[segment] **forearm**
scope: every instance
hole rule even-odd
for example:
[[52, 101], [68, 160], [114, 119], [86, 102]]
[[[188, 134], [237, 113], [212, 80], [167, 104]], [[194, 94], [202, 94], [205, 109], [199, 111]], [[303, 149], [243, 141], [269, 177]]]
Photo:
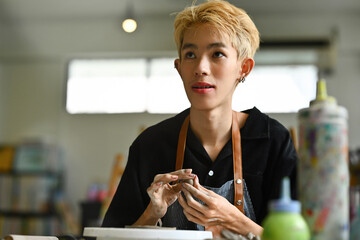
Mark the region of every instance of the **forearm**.
[[152, 209], [151, 203], [151, 201], [143, 213], [133, 225], [133, 226], [148, 225], [156, 225], [159, 220], [159, 218], [153, 215], [152, 212], [151, 207]]

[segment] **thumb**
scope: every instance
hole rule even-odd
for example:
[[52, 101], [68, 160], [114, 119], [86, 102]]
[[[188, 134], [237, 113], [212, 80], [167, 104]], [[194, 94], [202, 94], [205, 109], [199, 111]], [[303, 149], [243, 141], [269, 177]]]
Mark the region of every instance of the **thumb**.
[[199, 179], [197, 175], [195, 175], [194, 180], [193, 186], [198, 189], [202, 190], [206, 192], [213, 192], [204, 187], [199, 183]]
[[196, 174], [193, 180], [193, 185], [195, 188], [199, 188], [202, 187], [199, 182], [198, 176]]

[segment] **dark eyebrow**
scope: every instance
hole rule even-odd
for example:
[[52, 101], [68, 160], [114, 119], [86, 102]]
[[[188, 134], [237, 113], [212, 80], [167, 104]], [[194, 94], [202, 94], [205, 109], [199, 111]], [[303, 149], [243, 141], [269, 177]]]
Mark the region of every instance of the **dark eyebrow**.
[[[226, 45], [224, 43], [220, 42], [214, 42], [216, 43], [212, 43], [207, 46], [207, 49], [216, 48], [226, 48]], [[194, 49], [198, 49], [198, 48], [195, 44], [191, 43], [186, 43], [182, 46], [182, 50], [190, 48]]]

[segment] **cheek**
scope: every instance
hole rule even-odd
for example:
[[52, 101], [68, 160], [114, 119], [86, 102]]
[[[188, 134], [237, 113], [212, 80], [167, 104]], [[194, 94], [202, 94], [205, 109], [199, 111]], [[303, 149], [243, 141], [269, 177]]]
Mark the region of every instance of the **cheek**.
[[235, 80], [237, 79], [239, 75], [238, 70], [234, 67], [221, 67], [213, 70], [213, 75], [220, 79], [227, 80], [225, 81]]
[[180, 70], [179, 74], [183, 81], [185, 81], [191, 77], [192, 76], [192, 72], [190, 68], [186, 66], [183, 66]]

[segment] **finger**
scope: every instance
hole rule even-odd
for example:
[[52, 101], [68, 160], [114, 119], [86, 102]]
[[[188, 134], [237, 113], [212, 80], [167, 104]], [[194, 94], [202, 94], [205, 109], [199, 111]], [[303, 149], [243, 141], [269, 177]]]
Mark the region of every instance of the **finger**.
[[159, 181], [161, 182], [155, 182], [157, 183], [153, 182], [150, 186], [150, 187], [147, 188], [147, 192], [150, 197], [154, 195], [154, 193], [160, 192], [159, 191], [163, 186], [163, 182]]
[[[184, 196], [185, 194], [189, 194], [188, 193], [184, 193], [184, 192], [183, 191], [184, 195], [182, 194], [181, 193], [178, 199], [181, 206], [183, 207], [184, 211], [185, 212], [192, 213], [192, 215], [204, 216], [200, 213], [195, 214], [195, 213], [196, 210], [189, 205], [189, 204], [187, 203], [191, 201], [189, 200], [185, 197]], [[202, 205], [199, 203], [198, 203], [198, 204]]]
[[179, 179], [192, 179], [196, 176], [193, 174], [192, 173], [192, 169], [181, 169], [170, 173], [162, 174], [157, 174], [154, 178], [153, 182], [157, 182], [161, 181], [165, 183], [169, 183], [175, 181]]
[[169, 173], [170, 174], [180, 176], [185, 176], [191, 174], [192, 174], [192, 169], [182, 169]]
[[189, 179], [193, 180], [195, 176], [196, 175], [192, 173], [192, 169], [183, 169], [176, 171], [171, 174], [173, 174], [177, 175], [179, 178], [179, 180], [191, 180]]
[[193, 180], [195, 176], [195, 174], [192, 174], [192, 169], [182, 169], [177, 171], [176, 171], [170, 174], [178, 174], [178, 181], [173, 181], [177, 183], [176, 184], [172, 184], [174, 191], [179, 192], [182, 188], [181, 182], [186, 182], [192, 184], [193, 184]]
[[205, 225], [205, 221], [203, 219], [205, 218], [201, 217], [197, 217], [200, 215], [195, 211], [190, 211], [192, 210], [194, 210], [190, 208], [188, 209], [184, 209], [183, 214], [184, 212], [185, 217], [190, 221], [201, 225]]
[[210, 195], [210, 192], [213, 192], [209, 190], [204, 187], [199, 183], [199, 179], [197, 175], [195, 175], [193, 180], [193, 184], [190, 185], [192, 185], [196, 188], [205, 192], [208, 192]]
[[180, 174], [191, 174], [192, 173], [192, 169], [181, 169], [176, 171], [175, 172], [175, 173]]
[[191, 221], [204, 225], [208, 226], [221, 224], [223, 222], [221, 217], [210, 217], [206, 216], [205, 212], [200, 212], [195, 209], [191, 207], [186, 207], [188, 208], [182, 208], [184, 209], [183, 213], [184, 211], [185, 216], [187, 216], [188, 220]]
[[201, 213], [191, 208], [184, 208], [184, 210], [183, 212], [187, 219], [192, 222], [205, 226], [209, 226], [218, 225], [222, 223], [221, 219], [219, 218], [213, 217], [215, 218], [208, 218]]
[[183, 208], [184, 209], [188, 208], [190, 206], [188, 206], [186, 201], [181, 193], [180, 192], [178, 199], [179, 203]]
[[196, 187], [186, 183], [182, 183], [183, 189], [187, 190], [191, 195], [198, 199], [202, 201], [207, 205], [211, 205], [214, 198], [215, 197], [213, 192], [199, 185], [201, 187], [197, 188]]
[[200, 189], [202, 187], [199, 182], [199, 179], [197, 175], [196, 174], [193, 180], [193, 184], [192, 184], [195, 188]]
[[168, 183], [178, 180], [178, 175], [176, 175], [169, 173], [165, 173], [167, 174], [157, 174], [154, 178], [153, 183], [161, 182], [166, 183]]
[[182, 195], [180, 194], [178, 198], [178, 200], [180, 204], [183, 208], [183, 211], [188, 220], [194, 222], [198, 224], [204, 225], [208, 225], [208, 226], [212, 225], [216, 225], [221, 223], [220, 219], [215, 217], [213, 218], [209, 218], [204, 214], [203, 213], [198, 211], [190, 206], [189, 205]]
[[188, 206], [189, 206], [197, 211], [204, 213], [204, 212], [208, 211], [208, 207], [207, 206], [200, 203], [199, 201], [195, 200], [191, 193], [185, 189], [182, 190], [186, 198], [186, 202]]

